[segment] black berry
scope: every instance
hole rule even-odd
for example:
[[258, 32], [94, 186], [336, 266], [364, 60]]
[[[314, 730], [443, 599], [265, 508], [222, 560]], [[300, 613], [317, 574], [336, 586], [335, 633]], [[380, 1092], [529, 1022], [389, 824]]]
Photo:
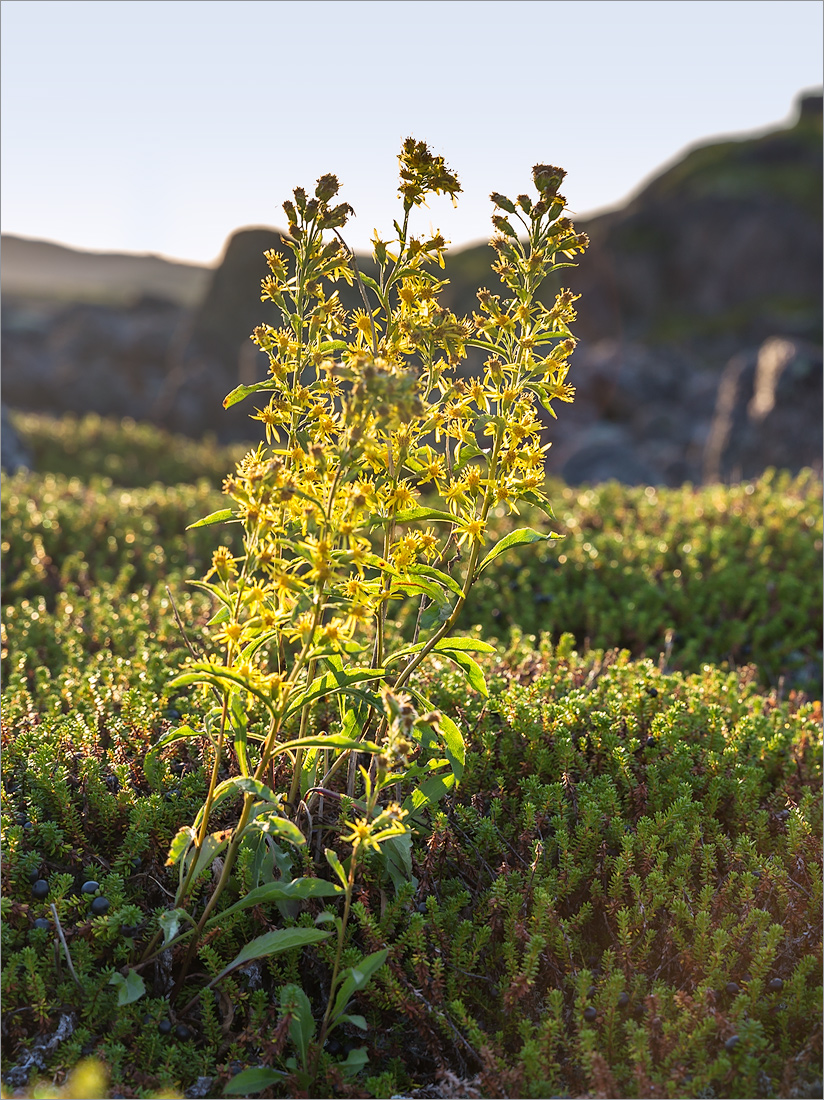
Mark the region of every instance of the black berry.
[[184, 1041], [190, 1039], [192, 1034], [190, 1029], [185, 1024], [178, 1024], [175, 1029], [175, 1035], [179, 1040]]
[[50, 930], [52, 926], [51, 922], [47, 919], [43, 918], [37, 918], [33, 924], [33, 928], [38, 929]]
[[88, 894], [95, 894], [100, 888], [100, 884], [95, 880], [86, 880], [81, 887], [81, 893]]
[[736, 982], [731, 981], [727, 983], [725, 988], [727, 993], [731, 995], [735, 995], [740, 992], [740, 988]]
[[630, 999], [629, 994], [625, 992], [620, 992], [617, 1002], [619, 1008], [624, 1008], [628, 1006]]
[[165, 1035], [169, 1034], [172, 1029], [172, 1024], [168, 1019], [164, 1018], [159, 1021], [158, 1025], [158, 1030], [160, 1034]]
[[776, 992], [783, 990], [784, 983], [782, 979], [777, 977], [770, 980], [768, 984], [768, 990]]
[[736, 1048], [740, 1041], [740, 1037], [738, 1035], [734, 1035], [725, 1042], [725, 1048], [728, 1052], [732, 1052]]
[[92, 902], [90, 908], [91, 913], [95, 916], [102, 916], [107, 912], [110, 907], [110, 902], [104, 897], [97, 897]]
[[593, 1022], [597, 1017], [597, 1009], [593, 1006], [590, 1005], [585, 1008], [583, 1015], [585, 1020], [589, 1022]]
[[49, 890], [49, 883], [44, 879], [38, 879], [32, 886], [32, 893], [35, 898], [39, 900], [43, 900], [48, 896]]

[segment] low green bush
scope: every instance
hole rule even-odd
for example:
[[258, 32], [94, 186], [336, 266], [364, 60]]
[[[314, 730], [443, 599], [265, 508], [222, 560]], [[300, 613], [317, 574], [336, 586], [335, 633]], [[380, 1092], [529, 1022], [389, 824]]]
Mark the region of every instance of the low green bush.
[[[821, 1060], [821, 704], [760, 692], [752, 668], [682, 675], [616, 651], [576, 654], [568, 635], [557, 645], [516, 636], [504, 658], [483, 657], [491, 698], [468, 695], [462, 677], [434, 666], [418, 685], [468, 729], [467, 771], [413, 847], [414, 882], [396, 893], [373, 874], [358, 889], [344, 958], [388, 947], [390, 961], [356, 1002], [369, 1024], [370, 1064], [358, 1084], [328, 1083], [334, 1094], [385, 1097], [433, 1083], [437, 1066], [459, 1096], [812, 1096]], [[283, 1065], [285, 1034], [279, 990], [298, 981], [319, 1011], [333, 961], [329, 951], [277, 956], [231, 974], [184, 1016], [164, 999], [169, 972], [161, 959], [143, 973], [148, 996], [118, 1005], [117, 971], [137, 958], [176, 880], [164, 857], [178, 825], [202, 800], [210, 749], [195, 754], [180, 741], [148, 759], [145, 751], [175, 724], [200, 720], [207, 700], [170, 696], [165, 686], [186, 653], [157, 594], [117, 599], [107, 591], [63, 594], [53, 614], [35, 603], [42, 635], [9, 629], [4, 651], [2, 827], [5, 839], [3, 886], [4, 1079], [10, 1083], [26, 1049], [68, 1015], [67, 1037], [44, 1055], [45, 1070], [57, 1080], [87, 1054], [102, 1060], [114, 1090], [137, 1096], [183, 1091], [204, 1076], [213, 1096], [240, 1070]], [[221, 919], [198, 953], [198, 972], [216, 976], [244, 942], [274, 926], [312, 927], [326, 905], [320, 898], [283, 910], [263, 905]], [[302, 874], [328, 875], [322, 854], [306, 853]], [[312, 723], [332, 730], [334, 714], [319, 705]], [[333, 831], [338, 810], [328, 799], [319, 820]], [[363, 1042], [352, 1028], [335, 1040], [343, 1048]], [[187, 605], [181, 613], [190, 622], [206, 609]], [[240, 880], [253, 874], [247, 856], [241, 855]], [[269, 1095], [293, 1095], [288, 1078]]]
[[752, 483], [671, 489], [626, 487], [614, 482], [583, 489], [560, 487], [551, 492], [558, 529], [566, 539], [537, 550], [516, 548], [502, 558], [493, 577], [479, 579], [465, 613], [468, 620], [503, 638], [514, 625], [527, 632], [573, 633], [579, 645], [626, 647], [633, 655], [654, 657], [666, 650], [671, 667], [697, 671], [703, 663], [756, 664], [767, 683], [777, 684], [781, 676], [810, 692], [821, 693], [822, 519], [821, 482], [808, 471], [795, 476], [771, 471]]
[[185, 436], [168, 432], [149, 423], [104, 418], [92, 413], [79, 417], [69, 414], [59, 417], [17, 411], [12, 414], [12, 422], [31, 455], [33, 470], [89, 481], [99, 477], [109, 477], [114, 485], [130, 488], [148, 487], [156, 483], [168, 485], [197, 482], [203, 479], [218, 488], [227, 472], [249, 447], [242, 445], [218, 446], [213, 436], [197, 442]]
[[[696, 672], [703, 663], [756, 664], [765, 682], [776, 685], [782, 675], [790, 686], [821, 694], [822, 514], [821, 483], [807, 472], [795, 477], [769, 472], [763, 479], [739, 486], [647, 490], [614, 483], [582, 489], [549, 484], [557, 518], [551, 525], [566, 538], [540, 547], [513, 548], [477, 581], [461, 620], [482, 627], [484, 636], [505, 637], [514, 625], [527, 632], [573, 633], [579, 646], [627, 648], [633, 656], [655, 657], [667, 650], [669, 666]], [[187, 524], [225, 505], [225, 497], [207, 483], [127, 490], [99, 476], [87, 483], [57, 475], [20, 474], [4, 480], [2, 490], [2, 579], [4, 603], [44, 596], [49, 607], [68, 583], [83, 589], [117, 581], [128, 591], [165, 584], [170, 576], [196, 578], [206, 571], [217, 540], [213, 528], [184, 530]], [[541, 527], [541, 518], [533, 515], [497, 516], [491, 523], [494, 538], [525, 522]], [[236, 555], [242, 546], [239, 524], [219, 527], [221, 540]]]

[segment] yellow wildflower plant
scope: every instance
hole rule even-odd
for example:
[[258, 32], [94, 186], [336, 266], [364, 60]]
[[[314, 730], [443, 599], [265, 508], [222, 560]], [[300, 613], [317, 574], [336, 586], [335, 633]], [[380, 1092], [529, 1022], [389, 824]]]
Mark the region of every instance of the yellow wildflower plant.
[[[234, 522], [242, 528], [243, 552], [236, 556], [220, 546], [201, 585], [214, 599], [210, 659], [195, 658], [174, 685], [206, 684], [216, 701], [207, 723], [212, 773], [205, 802], [192, 826], [178, 832], [169, 859], [181, 869], [174, 912], [188, 910], [197, 880], [211, 869], [217, 882], [185, 933], [191, 939], [179, 983], [194, 959], [199, 940], [233, 874], [241, 845], [255, 849], [243, 866], [255, 868], [250, 890], [264, 890], [259, 845], [304, 846], [322, 826], [316, 804], [330, 792], [369, 808], [340, 838], [354, 849], [349, 872], [339, 879], [348, 904], [359, 850], [373, 849], [395, 886], [411, 875], [409, 826], [462, 777], [465, 750], [462, 732], [449, 715], [437, 715], [416, 685], [415, 672], [432, 654], [452, 660], [474, 690], [487, 693], [482, 671], [471, 654], [493, 649], [478, 639], [453, 637], [453, 630], [474, 582], [508, 547], [554, 537], [525, 527], [488, 546], [490, 511], [502, 504], [515, 514], [522, 501], [551, 513], [544, 491], [544, 427], [538, 411], [574, 397], [567, 381], [576, 298], [566, 289], [547, 307], [536, 296], [545, 277], [569, 264], [588, 242], [563, 215], [562, 170], [541, 164], [532, 171], [538, 198], [493, 194], [495, 270], [506, 290], [501, 296], [479, 289], [477, 313], [460, 318], [442, 304], [445, 239], [439, 232], [414, 236], [410, 221], [429, 194], [459, 195], [459, 179], [425, 143], [409, 137], [399, 153], [402, 214], [389, 238], [374, 234], [372, 274], [362, 273], [343, 236], [352, 207], [336, 200], [340, 185], [334, 175], [321, 176], [312, 194], [300, 186], [284, 204], [289, 234], [267, 255], [260, 301], [277, 312], [250, 337], [269, 361], [264, 379], [236, 387], [223, 401], [226, 407], [253, 396], [265, 439], [223, 483], [228, 506], [196, 524]], [[469, 347], [481, 351], [485, 362], [477, 378], [458, 371]], [[354, 289], [360, 304], [348, 315], [334, 286], [342, 280]], [[395, 614], [400, 601], [417, 607], [411, 638]], [[389, 775], [405, 799], [401, 807], [385, 804]], [[162, 929], [146, 956], [177, 941]], [[226, 829], [230, 794], [238, 800], [237, 815]], [[167, 740], [203, 734], [186, 728], [169, 732]], [[282, 792], [272, 790], [285, 765], [289, 774]], [[209, 834], [216, 806], [221, 805], [220, 830]], [[373, 757], [370, 768], [358, 769], [362, 753]], [[328, 1007], [322, 1033], [335, 1024]]]

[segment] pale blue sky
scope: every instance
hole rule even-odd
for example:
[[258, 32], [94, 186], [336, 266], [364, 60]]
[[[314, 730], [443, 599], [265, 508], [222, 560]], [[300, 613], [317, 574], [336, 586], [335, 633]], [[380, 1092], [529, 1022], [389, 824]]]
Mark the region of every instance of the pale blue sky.
[[216, 260], [229, 233], [246, 224], [283, 225], [281, 204], [295, 184], [311, 185], [322, 172], [335, 171], [359, 217], [347, 228], [349, 243], [364, 249], [375, 225], [387, 234], [396, 215], [397, 152], [405, 135], [426, 140], [457, 171], [465, 188], [456, 211], [448, 201], [434, 202], [421, 220], [424, 229], [431, 219], [456, 246], [488, 236], [491, 189], [515, 194], [529, 185], [531, 165], [544, 160], [568, 169], [565, 192], [572, 208], [583, 215], [618, 203], [687, 146], [713, 136], [755, 130], [788, 120], [796, 93], [822, 84], [822, 4], [817, 0], [552, 0], [459, 2], [214, 0], [2, 0], [2, 231], [93, 249], [150, 252], [201, 262]]

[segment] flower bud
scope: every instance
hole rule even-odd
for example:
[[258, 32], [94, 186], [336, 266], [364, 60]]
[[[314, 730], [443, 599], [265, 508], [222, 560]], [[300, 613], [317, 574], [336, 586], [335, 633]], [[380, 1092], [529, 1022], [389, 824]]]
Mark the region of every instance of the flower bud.
[[536, 187], [542, 196], [552, 195], [556, 194], [558, 189], [566, 175], [565, 170], [557, 167], [545, 165], [536, 165], [533, 169], [533, 179]]
[[517, 234], [507, 219], [500, 215], [493, 215], [492, 222], [496, 229], [512, 238], [517, 239]]
[[322, 202], [327, 202], [336, 195], [339, 189], [340, 185], [336, 176], [332, 174], [326, 174], [318, 179], [315, 193], [315, 197]]
[[515, 204], [505, 196], [494, 191], [490, 196], [490, 200], [498, 207], [510, 213], [515, 213], [516, 209]]

